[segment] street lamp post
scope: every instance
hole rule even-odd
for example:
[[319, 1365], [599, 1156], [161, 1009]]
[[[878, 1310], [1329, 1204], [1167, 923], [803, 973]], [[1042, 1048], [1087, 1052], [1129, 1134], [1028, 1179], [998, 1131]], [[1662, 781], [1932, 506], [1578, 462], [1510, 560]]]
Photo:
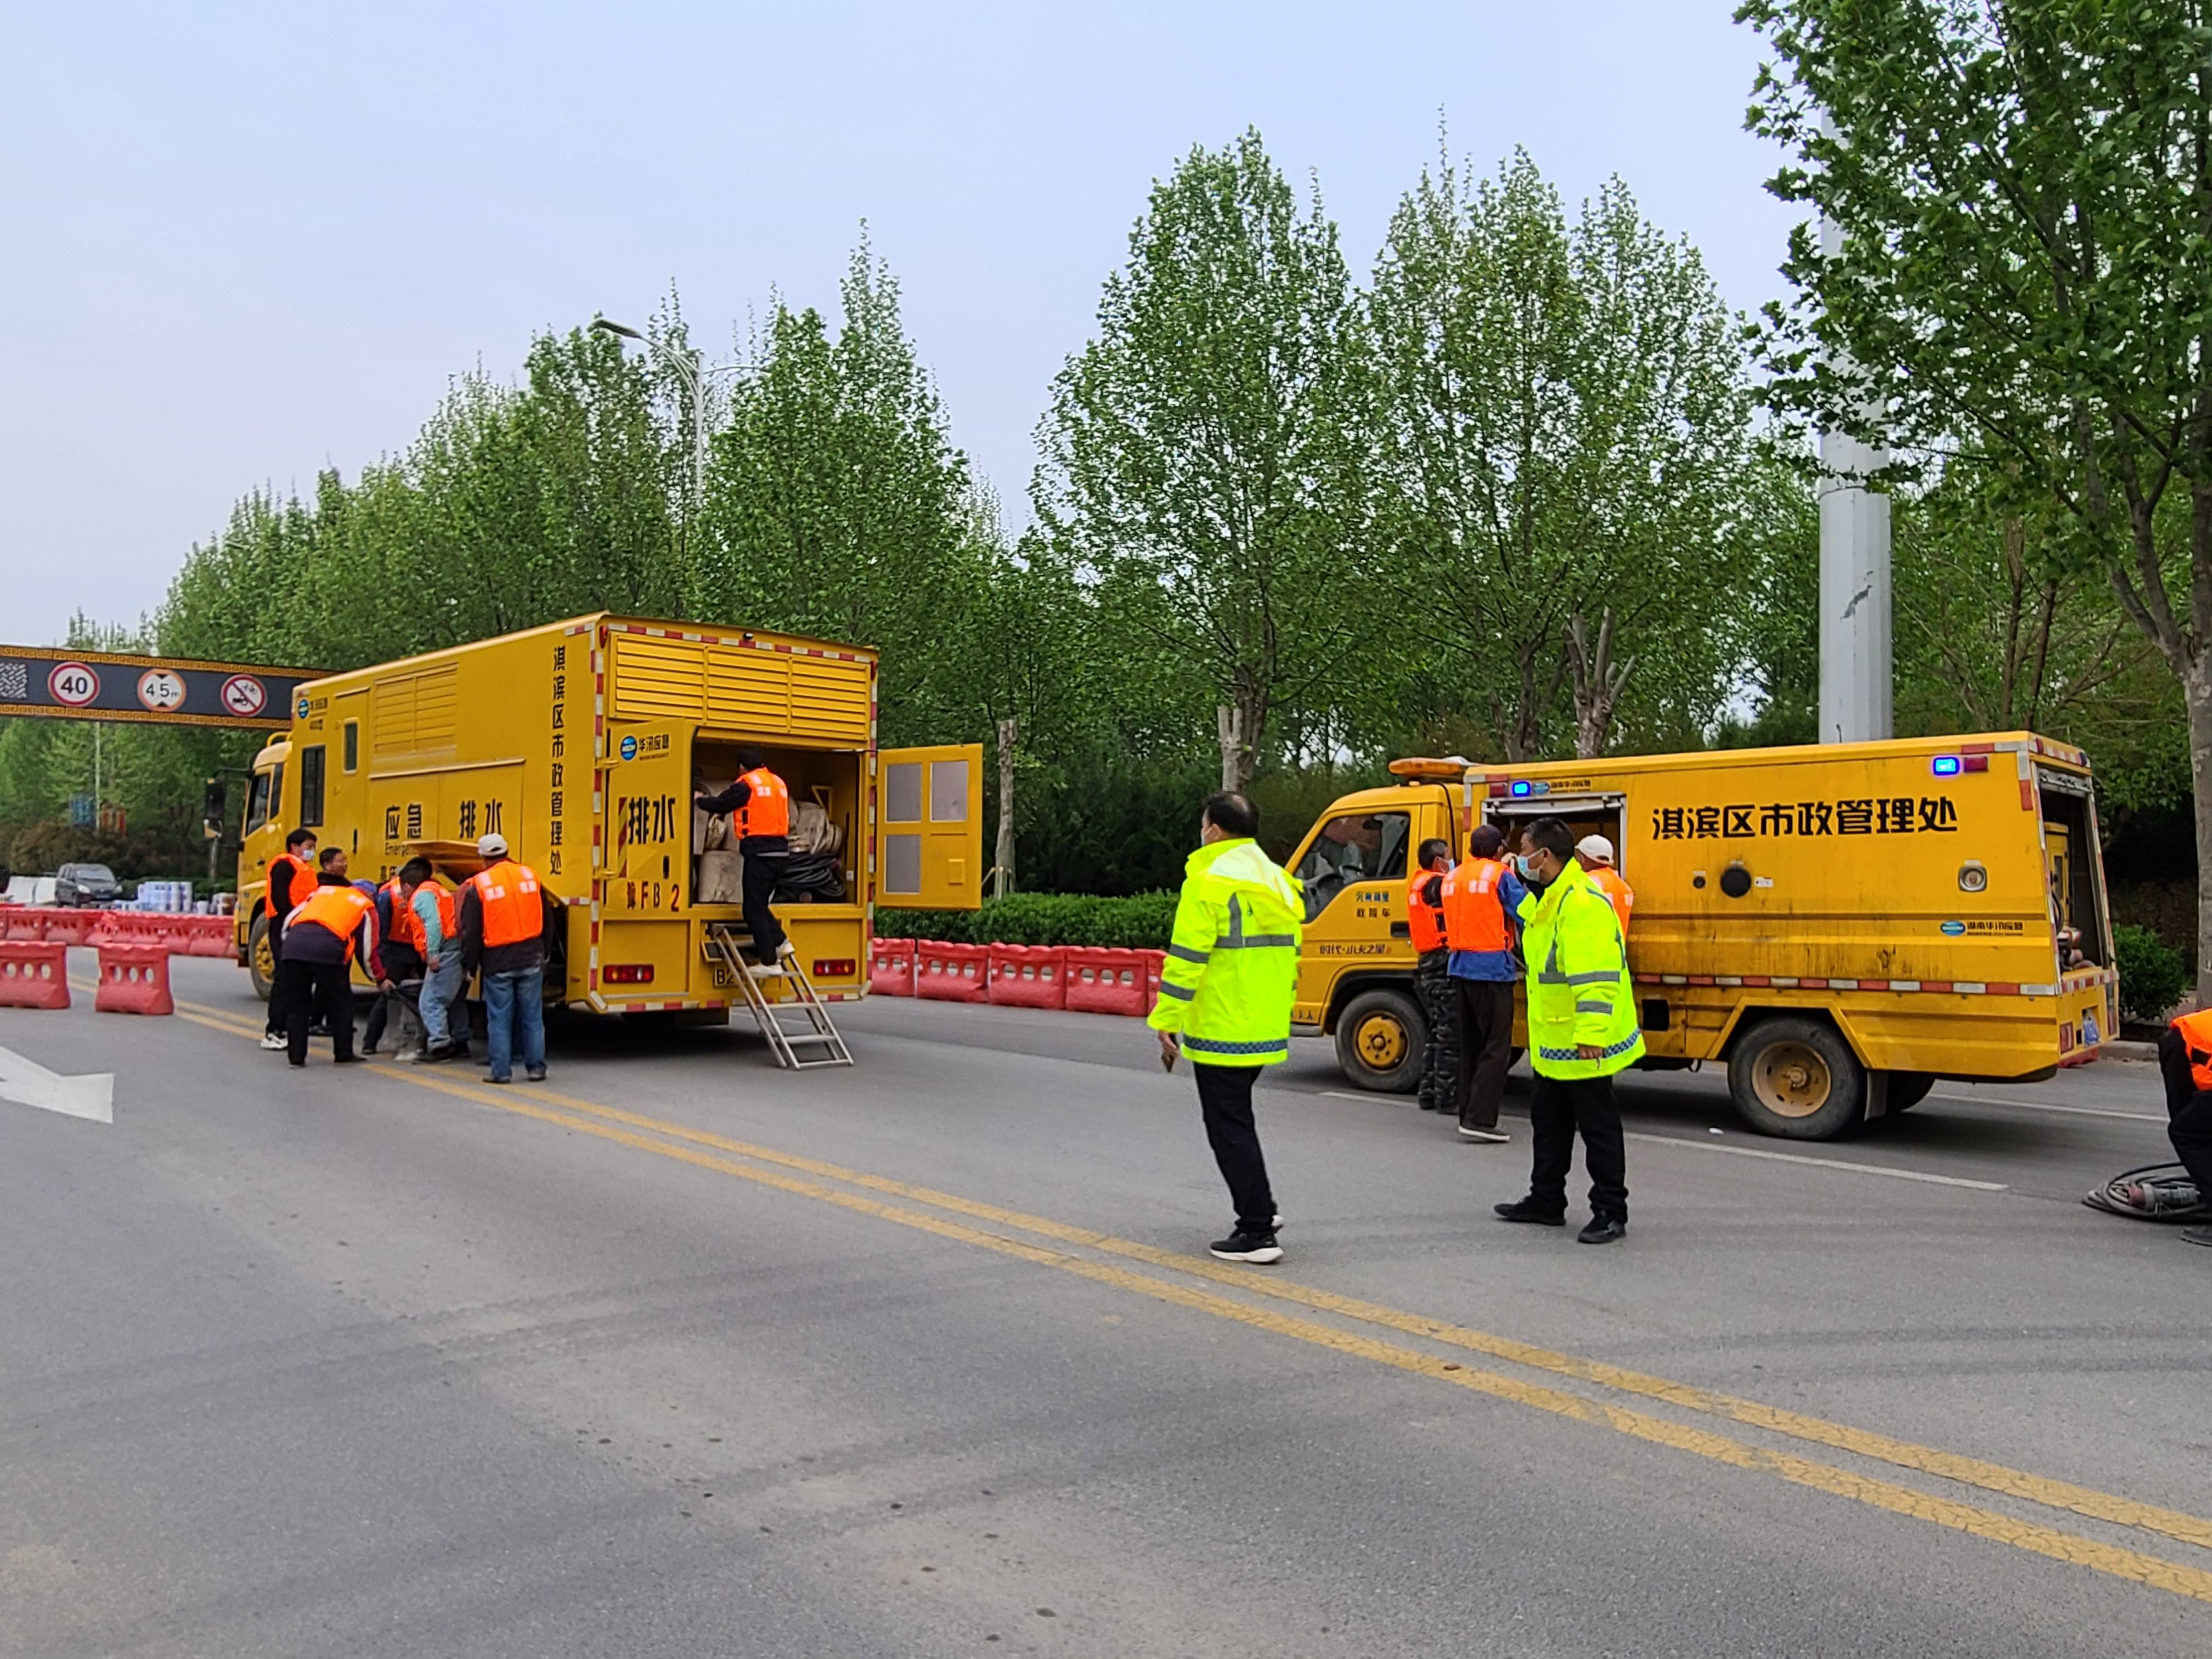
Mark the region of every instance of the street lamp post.
[[690, 394], [692, 412], [693, 495], [690, 510], [686, 515], [685, 604], [690, 603], [690, 536], [692, 519], [703, 510], [708, 471], [708, 422], [705, 392], [708, 380], [714, 375], [736, 372], [739, 365], [705, 366], [696, 351], [678, 351], [643, 332], [602, 316], [593, 319], [592, 331], [642, 343], [654, 357], [677, 373]]

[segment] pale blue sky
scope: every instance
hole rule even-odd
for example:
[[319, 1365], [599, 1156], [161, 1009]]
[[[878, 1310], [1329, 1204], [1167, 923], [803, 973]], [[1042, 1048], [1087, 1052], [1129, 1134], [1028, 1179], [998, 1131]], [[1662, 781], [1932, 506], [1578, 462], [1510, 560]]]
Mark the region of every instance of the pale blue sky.
[[717, 355], [771, 289], [828, 308], [862, 219], [902, 283], [908, 325], [940, 383], [957, 441], [1019, 518], [1049, 377], [1086, 337], [1102, 278], [1120, 258], [1150, 183], [1189, 148], [1256, 125], [1293, 178], [1316, 173], [1357, 272], [1369, 265], [1394, 203], [1435, 153], [1440, 109], [1455, 150], [1490, 167], [1518, 143], [1574, 198], [1619, 171], [1656, 222], [1697, 241], [1734, 305], [1770, 298], [1792, 214], [1759, 189], [1774, 157], [1740, 129], [1759, 43], [1729, 21], [1732, 0], [1556, 0], [1552, 3], [956, 5], [415, 4], [15, 7], [0, 88], [0, 641], [57, 639], [73, 608], [125, 620], [155, 605], [182, 556], [257, 482], [306, 489], [325, 465], [346, 473], [408, 441], [458, 370], [514, 374], [532, 331], [606, 314], [639, 321], [673, 281], [696, 333]]

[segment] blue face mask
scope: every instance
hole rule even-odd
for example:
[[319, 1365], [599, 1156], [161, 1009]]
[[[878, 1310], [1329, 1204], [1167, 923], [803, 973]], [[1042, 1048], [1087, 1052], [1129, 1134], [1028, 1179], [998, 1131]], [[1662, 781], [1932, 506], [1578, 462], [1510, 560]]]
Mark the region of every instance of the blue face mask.
[[1525, 854], [1516, 855], [1515, 863], [1518, 872], [1523, 879], [1528, 882], [1540, 884], [1540, 880], [1531, 866], [1528, 857]]

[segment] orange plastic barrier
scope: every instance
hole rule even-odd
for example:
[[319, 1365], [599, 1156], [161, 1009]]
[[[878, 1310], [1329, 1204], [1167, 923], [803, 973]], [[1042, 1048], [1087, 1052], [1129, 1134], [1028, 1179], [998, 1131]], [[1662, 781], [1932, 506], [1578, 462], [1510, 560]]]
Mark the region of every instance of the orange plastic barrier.
[[28, 1009], [66, 1009], [71, 1006], [67, 971], [65, 945], [12, 939], [0, 943], [0, 1006]]
[[870, 991], [872, 994], [912, 998], [915, 994], [915, 942], [908, 939], [890, 939], [878, 938], [872, 941]]
[[0, 942], [37, 942], [45, 939], [46, 909], [11, 906], [0, 910]]
[[988, 1000], [993, 1005], [1056, 1010], [1064, 1008], [1066, 986], [1065, 947], [1018, 945], [995, 944], [988, 946]]
[[1066, 946], [1065, 1007], [1070, 1011], [1140, 1017], [1148, 1014], [1152, 1005], [1145, 951]]
[[100, 975], [94, 1006], [96, 1012], [162, 1015], [173, 1014], [174, 1007], [168, 982], [168, 951], [165, 943], [124, 942], [110, 939], [100, 943]]
[[988, 1000], [989, 990], [988, 981], [988, 951], [986, 946], [930, 941], [915, 942], [915, 995], [921, 999], [980, 1004]]
[[47, 941], [75, 945], [87, 945], [99, 923], [107, 913], [84, 908], [53, 908], [41, 912], [44, 921], [43, 936]]

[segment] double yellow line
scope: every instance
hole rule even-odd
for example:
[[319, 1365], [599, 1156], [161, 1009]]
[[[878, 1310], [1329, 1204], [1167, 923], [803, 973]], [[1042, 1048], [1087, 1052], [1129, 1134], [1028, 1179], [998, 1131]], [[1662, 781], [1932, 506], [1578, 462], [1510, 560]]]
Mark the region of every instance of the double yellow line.
[[[2212, 1552], [2212, 1520], [1528, 1344], [1403, 1310], [1154, 1247], [530, 1085], [526, 1093], [463, 1080], [435, 1070], [376, 1067], [373, 1073], [963, 1243], [1322, 1348], [1569, 1418], [2181, 1595], [2212, 1603], [2212, 1571], [1578, 1394], [1267, 1306], [1284, 1304], [1737, 1425]], [[179, 1002], [179, 1017], [222, 1032], [258, 1037], [261, 1028], [222, 1010]], [[1100, 1255], [1172, 1271], [1176, 1279], [1136, 1271]], [[1195, 1279], [1234, 1288], [1231, 1297], [1188, 1282]], [[1075, 1255], [1037, 1240], [1094, 1253]]]

